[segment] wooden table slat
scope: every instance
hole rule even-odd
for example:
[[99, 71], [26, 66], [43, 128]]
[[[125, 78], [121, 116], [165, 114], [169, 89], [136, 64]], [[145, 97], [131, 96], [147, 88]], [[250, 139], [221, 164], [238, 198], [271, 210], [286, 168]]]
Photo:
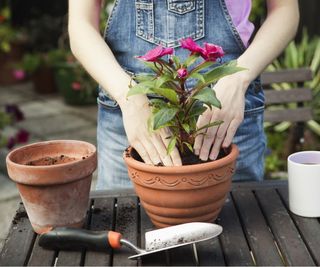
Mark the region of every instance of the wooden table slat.
[[[90, 230], [99, 231], [104, 231], [113, 230], [112, 228], [113, 224], [113, 220], [115, 220], [114, 215], [114, 210], [115, 202], [114, 198], [106, 198], [102, 199], [94, 199], [92, 214], [91, 215]], [[86, 251], [84, 265], [87, 266], [110, 266], [111, 262], [112, 255], [112, 251], [106, 249], [106, 251]]]
[[13, 220], [10, 231], [8, 237], [5, 242], [0, 255], [1, 262], [0, 265], [3, 266], [19, 266], [26, 265], [29, 259], [30, 253], [33, 246], [36, 235], [32, 228], [26, 212], [21, 202]]
[[[165, 266], [169, 265], [169, 259], [167, 251], [159, 251], [161, 252], [154, 253], [147, 256], [142, 257], [140, 261], [139, 262], [139, 266]], [[143, 207], [141, 205], [140, 210], [140, 235], [141, 239], [140, 240], [141, 248], [145, 248], [146, 244], [145, 243], [145, 233], [156, 229], [154, 225], [152, 223], [145, 211]]]
[[[120, 232], [123, 236], [123, 238], [131, 242], [137, 246], [138, 238], [137, 234], [138, 230], [138, 226], [137, 197], [130, 197], [126, 198], [121, 196], [121, 198], [117, 198], [116, 219], [115, 231]], [[128, 257], [135, 254], [133, 250], [122, 246], [121, 248], [113, 253], [113, 266], [137, 266], [137, 260], [129, 260]]]
[[57, 253], [56, 251], [52, 250], [43, 249], [43, 248], [39, 246], [38, 242], [39, 238], [39, 235], [38, 235], [35, 242], [30, 258], [27, 265], [30, 266], [52, 266], [54, 265]]
[[315, 264], [307, 249], [301, 237], [282, 202], [279, 196], [276, 191], [272, 189], [266, 190], [256, 190], [255, 192], [258, 199], [262, 207], [263, 211], [267, 218], [269, 224], [278, 244], [282, 254], [285, 260], [285, 264], [292, 266], [311, 266]]
[[[54, 265], [57, 266], [79, 266], [83, 265], [83, 262], [85, 254], [85, 250], [79, 251], [68, 251], [60, 250], [62, 251], [58, 251], [56, 260]], [[92, 200], [90, 200], [88, 204], [87, 214], [83, 228], [88, 229], [88, 227], [91, 216], [92, 209], [91, 208], [92, 204]]]
[[241, 218], [241, 222], [243, 223], [248, 241], [252, 250], [253, 255], [258, 266], [259, 265], [273, 265], [279, 266], [284, 264], [278, 252], [272, 235], [257, 202], [253, 193], [251, 190], [237, 190], [232, 192], [232, 195]]
[[184, 246], [183, 246], [175, 248], [168, 250], [169, 256], [169, 261], [171, 266], [194, 266], [196, 265], [196, 261], [195, 261], [193, 249], [192, 245], [186, 245]]
[[[296, 215], [291, 212], [290, 213], [290, 214], [298, 229], [305, 243], [317, 266], [320, 266], [320, 226], [319, 219], [315, 218], [308, 218]], [[287, 188], [279, 188], [278, 191], [287, 208], [288, 209], [289, 209], [288, 198], [288, 192]]]
[[202, 242], [196, 243], [197, 253], [199, 260], [199, 265], [202, 266], [225, 266], [225, 262], [224, 258], [223, 253], [219, 239], [220, 238], [216, 238], [208, 240]]
[[225, 260], [227, 265], [236, 266], [236, 265], [245, 266], [249, 266], [254, 265], [254, 263], [250, 253], [250, 249], [247, 242], [245, 235], [241, 226], [239, 217], [238, 216], [232, 199], [229, 195], [226, 201], [217, 221], [219, 224], [223, 225], [223, 232], [220, 237], [221, 242]]

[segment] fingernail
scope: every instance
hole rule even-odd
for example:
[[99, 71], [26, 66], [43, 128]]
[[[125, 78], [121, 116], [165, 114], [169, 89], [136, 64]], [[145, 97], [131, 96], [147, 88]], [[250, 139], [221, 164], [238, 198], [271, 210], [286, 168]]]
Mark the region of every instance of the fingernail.
[[208, 158], [206, 157], [200, 157], [202, 156], [198, 157], [201, 159], [199, 160], [206, 161], [207, 161]]

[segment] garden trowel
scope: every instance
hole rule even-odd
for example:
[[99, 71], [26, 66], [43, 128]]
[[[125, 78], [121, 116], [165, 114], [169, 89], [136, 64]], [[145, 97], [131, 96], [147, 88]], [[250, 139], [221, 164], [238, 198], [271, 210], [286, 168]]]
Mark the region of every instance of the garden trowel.
[[55, 228], [48, 232], [40, 235], [39, 241], [39, 245], [45, 248], [59, 250], [80, 250], [82, 249], [103, 251], [109, 249], [118, 249], [123, 245], [134, 250], [137, 254], [128, 258], [133, 259], [146, 255], [157, 252], [206, 240], [216, 237], [222, 232], [222, 227], [216, 224], [197, 222], [192, 222], [150, 231], [145, 233], [145, 249], [139, 248], [127, 240], [122, 238], [120, 233], [112, 231], [96, 231], [73, 228]]

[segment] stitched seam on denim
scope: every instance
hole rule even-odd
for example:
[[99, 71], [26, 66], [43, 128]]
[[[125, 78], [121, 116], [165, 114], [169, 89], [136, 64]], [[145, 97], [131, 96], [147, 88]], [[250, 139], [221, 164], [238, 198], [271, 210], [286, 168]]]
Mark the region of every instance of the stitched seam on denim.
[[258, 113], [263, 113], [263, 112], [265, 108], [265, 107], [263, 104], [262, 106], [248, 110], [246, 110], [244, 111], [244, 115], [250, 115]]
[[[136, 0], [135, 4], [136, 8], [136, 36], [137, 36], [147, 41], [152, 42], [154, 39], [154, 27], [153, 0], [149, 3], [139, 2]], [[146, 17], [147, 15], [147, 27], [146, 29], [145, 24], [143, 18], [142, 12], [147, 12]], [[142, 31], [143, 28], [143, 33]]]
[[104, 102], [104, 101], [99, 98], [98, 99], [98, 104], [99, 104], [106, 108], [111, 109], [117, 109], [119, 108], [119, 104], [118, 103], [114, 101], [114, 104], [113, 105], [109, 105]]
[[119, 0], [115, 0], [114, 4], [113, 5], [112, 10], [109, 17], [108, 18], [104, 32], [104, 37], [106, 37], [109, 31], [110, 25], [112, 21], [112, 19], [114, 15], [117, 5], [118, 7]]
[[243, 52], [246, 50], [246, 46], [244, 45], [243, 41], [240, 36], [239, 33], [236, 28], [233, 22], [229, 12], [226, 5], [225, 0], [219, 0], [221, 6], [223, 11], [224, 16], [227, 21], [231, 31], [233, 34], [238, 45], [242, 52]]
[[196, 29], [195, 33], [183, 36], [171, 41], [163, 40], [154, 36], [154, 24], [152, 25], [153, 27], [153, 38], [150, 38], [140, 35], [137, 34], [137, 36], [149, 42], [167, 47], [176, 47], [180, 46], [180, 40], [183, 39], [190, 37], [196, 40], [200, 39], [200, 38], [204, 37], [204, 11], [205, 7], [204, 0], [199, 0], [197, 1], [196, 10]]
[[173, 0], [168, 0], [167, 4], [168, 6], [168, 10], [174, 13], [179, 14], [185, 14], [191, 11], [195, 10], [196, 6], [195, 0], [188, 1], [190, 2], [188, 3], [174, 3]]

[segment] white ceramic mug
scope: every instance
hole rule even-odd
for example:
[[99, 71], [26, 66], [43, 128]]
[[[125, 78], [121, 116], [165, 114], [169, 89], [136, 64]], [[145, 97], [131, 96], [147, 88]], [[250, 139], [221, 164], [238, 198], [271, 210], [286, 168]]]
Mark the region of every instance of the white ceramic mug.
[[298, 215], [306, 217], [320, 217], [320, 151], [304, 151], [291, 154], [288, 158], [288, 174], [289, 196], [289, 207], [292, 212]]

